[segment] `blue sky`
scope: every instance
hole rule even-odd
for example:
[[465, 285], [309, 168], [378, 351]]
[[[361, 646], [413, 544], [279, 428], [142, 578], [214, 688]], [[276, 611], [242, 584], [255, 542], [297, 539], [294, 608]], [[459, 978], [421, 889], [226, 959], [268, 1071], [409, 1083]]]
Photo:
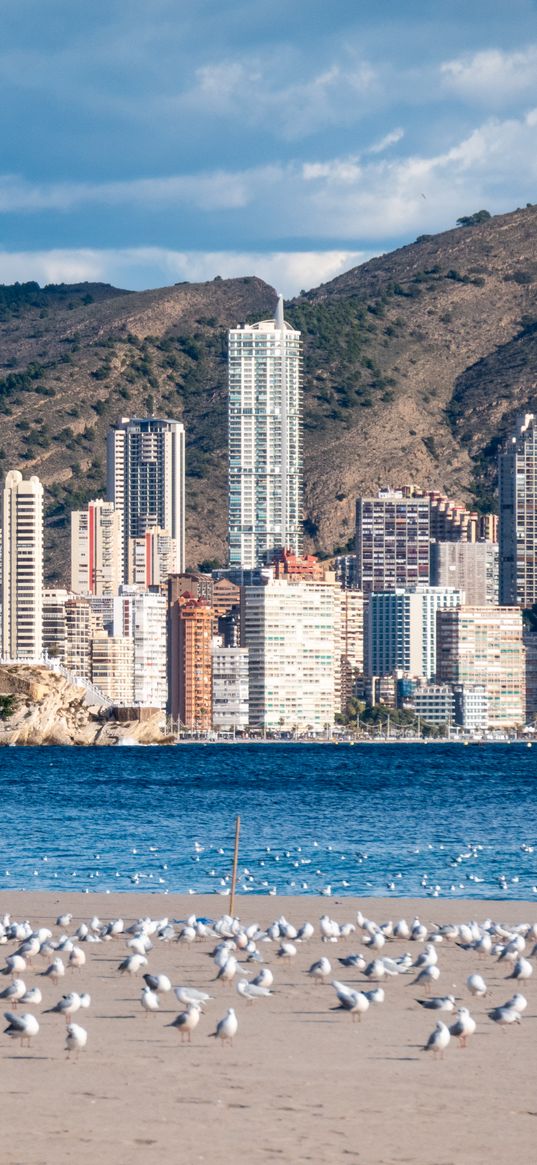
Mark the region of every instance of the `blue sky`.
[[0, 20], [0, 282], [36, 278], [41, 282], [100, 278], [133, 289], [225, 275], [259, 274], [287, 294], [315, 285], [373, 255], [414, 239], [417, 234], [453, 227], [457, 216], [483, 208], [499, 213], [537, 200], [537, 25], [535, 0], [377, 0], [285, 0], [94, 0], [87, 5], [71, 0], [17, 0]]

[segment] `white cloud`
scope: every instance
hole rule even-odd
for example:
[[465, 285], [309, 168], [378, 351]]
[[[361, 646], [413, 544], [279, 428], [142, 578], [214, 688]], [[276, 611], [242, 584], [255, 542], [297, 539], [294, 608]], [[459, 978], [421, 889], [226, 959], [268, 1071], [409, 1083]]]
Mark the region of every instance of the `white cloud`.
[[368, 113], [371, 96], [377, 91], [379, 80], [377, 73], [371, 64], [352, 53], [343, 51], [340, 59], [308, 77], [289, 82], [288, 78], [302, 71], [303, 65], [286, 53], [283, 70], [281, 57], [257, 57], [243, 61], [234, 59], [205, 65], [197, 69], [191, 87], [164, 104], [167, 109], [190, 110], [198, 117], [201, 112], [219, 120], [239, 119], [243, 127], [262, 126], [273, 136], [293, 141], [332, 127], [353, 124]]
[[168, 211], [185, 207], [203, 223], [214, 210], [226, 215], [226, 236], [239, 233], [269, 247], [271, 239], [296, 238], [345, 241], [343, 247], [357, 249], [370, 243], [377, 248], [386, 240], [451, 226], [459, 216], [484, 206], [492, 212], [500, 212], [533, 198], [537, 177], [537, 108], [520, 117], [488, 119], [449, 149], [432, 155], [364, 156], [351, 155], [300, 162], [278, 163], [234, 171], [219, 171], [121, 182], [33, 184], [9, 175], [0, 180], [0, 211], [76, 210], [94, 204], [125, 210]]
[[376, 154], [383, 152], [387, 149], [401, 140], [404, 136], [405, 131], [401, 128], [397, 128], [386, 134], [377, 142], [370, 146], [366, 152]]
[[537, 45], [529, 45], [525, 50], [507, 52], [499, 49], [484, 50], [471, 55], [466, 55], [444, 63], [440, 68], [444, 85], [448, 90], [466, 99], [498, 108], [507, 102], [530, 96], [534, 98], [537, 94]]
[[227, 278], [255, 275], [265, 280], [287, 297], [329, 280], [372, 257], [373, 252], [340, 250], [292, 252], [183, 252], [157, 247], [135, 247], [119, 249], [59, 249], [44, 251], [0, 252], [0, 283], [35, 280], [42, 284], [68, 282], [109, 282], [128, 289], [154, 287], [185, 280], [192, 282], [211, 280], [217, 275]]

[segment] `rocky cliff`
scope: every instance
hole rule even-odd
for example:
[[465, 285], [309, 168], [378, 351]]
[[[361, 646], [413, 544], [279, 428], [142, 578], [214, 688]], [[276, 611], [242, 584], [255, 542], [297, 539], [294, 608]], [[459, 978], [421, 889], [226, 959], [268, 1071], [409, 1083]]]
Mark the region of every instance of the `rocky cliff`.
[[0, 745], [111, 745], [123, 742], [148, 744], [164, 742], [160, 713], [141, 723], [132, 721], [119, 723], [111, 718], [106, 708], [86, 705], [86, 692], [61, 676], [44, 667], [20, 665], [0, 665]]

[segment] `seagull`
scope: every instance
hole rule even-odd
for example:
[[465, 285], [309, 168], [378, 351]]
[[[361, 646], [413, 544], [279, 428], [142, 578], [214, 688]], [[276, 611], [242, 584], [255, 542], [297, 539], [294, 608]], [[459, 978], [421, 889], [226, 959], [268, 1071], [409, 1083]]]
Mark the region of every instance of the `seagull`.
[[246, 999], [251, 1004], [256, 998], [271, 997], [273, 993], [267, 988], [259, 986], [253, 983], [248, 982], [249, 981], [244, 979], [238, 981], [236, 988], [238, 993]]
[[28, 1005], [39, 1005], [42, 1001], [42, 994], [39, 988], [34, 986], [26, 991], [19, 1001], [21, 1004]]
[[282, 958], [292, 958], [297, 954], [297, 949], [295, 945], [290, 942], [282, 941], [280, 947], [276, 953], [277, 957]]
[[47, 968], [47, 969], [39, 973], [44, 977], [49, 977], [56, 986], [58, 980], [65, 975], [65, 966], [61, 958], [58, 956], [53, 959], [51, 963]]
[[467, 1008], [463, 1007], [458, 1009], [457, 1014], [457, 1018], [454, 1024], [449, 1027], [450, 1035], [457, 1037], [459, 1041], [459, 1047], [466, 1047], [468, 1038], [475, 1033], [476, 1027], [476, 1023]]
[[74, 1051], [77, 1059], [81, 1051], [86, 1047], [88, 1036], [87, 1031], [82, 1027], [74, 1023], [70, 1023], [67, 1027], [66, 1032], [66, 1038], [65, 1049], [67, 1053], [67, 1057], [70, 1058], [70, 1054]]
[[357, 1019], [360, 1023], [362, 1014], [367, 1011], [370, 1005], [370, 1001], [366, 994], [362, 992], [353, 990], [337, 980], [333, 980], [331, 984], [334, 987], [339, 1004], [339, 1007], [333, 1010], [344, 1010], [350, 1012], [354, 1023]]
[[328, 958], [322, 957], [321, 959], [311, 965], [306, 973], [316, 982], [324, 983], [328, 977], [332, 972], [332, 968]]
[[232, 1044], [233, 1039], [238, 1030], [238, 1021], [235, 1012], [233, 1008], [229, 1008], [224, 1017], [218, 1021], [215, 1032], [209, 1034], [210, 1036]]
[[515, 963], [511, 974], [506, 976], [507, 979], [526, 980], [530, 978], [533, 973], [533, 967], [529, 960], [521, 956]]
[[410, 986], [418, 984], [423, 986], [426, 991], [430, 991], [432, 983], [440, 978], [440, 971], [437, 965], [433, 964], [424, 968], [407, 986]]
[[81, 997], [76, 991], [63, 996], [61, 1000], [53, 1007], [45, 1010], [44, 1014], [53, 1013], [57, 1013], [63, 1015], [67, 1025], [73, 1014], [77, 1012], [82, 1005], [81, 1001]]
[[422, 1000], [417, 998], [416, 1002], [421, 1006], [427, 1009], [434, 1010], [440, 1010], [450, 1012], [454, 1011], [455, 1003], [455, 997], [451, 995], [439, 997], [437, 996]]
[[216, 979], [223, 983], [231, 983], [231, 982], [238, 970], [238, 963], [235, 957], [230, 954], [223, 965], [219, 969]]
[[126, 973], [130, 975], [136, 974], [144, 967], [148, 965], [148, 961], [146, 957], [138, 954], [133, 954], [124, 959], [119, 965], [117, 969], [121, 974]]
[[61, 928], [63, 930], [67, 929], [70, 925], [73, 915], [70, 913], [65, 913], [59, 915], [56, 920], [56, 926]]
[[201, 1011], [200, 1005], [190, 1001], [185, 1011], [179, 1014], [171, 1023], [165, 1026], [176, 1028], [181, 1035], [181, 1041], [184, 1042], [185, 1035], [188, 1039], [188, 1043], [191, 1043], [191, 1036], [192, 1032], [197, 1026], [199, 1022]]
[[440, 1020], [428, 1039], [427, 1044], [423, 1047], [422, 1051], [432, 1051], [435, 1058], [439, 1055], [442, 1059], [445, 1050], [448, 1046], [450, 1041], [450, 1031], [446, 1025]]
[[151, 990], [158, 993], [166, 993], [172, 990], [172, 986], [168, 977], [164, 974], [152, 975], [147, 973], [143, 975], [144, 982]]
[[476, 973], [469, 975], [466, 981], [466, 984], [469, 991], [474, 997], [485, 997], [488, 992], [487, 984], [481, 975]]
[[6, 965], [0, 972], [2, 975], [10, 975], [13, 977], [23, 972], [27, 969], [26, 959], [22, 956], [17, 954], [14, 954], [6, 957]]
[[496, 1023], [501, 1026], [505, 1026], [514, 1023], [521, 1023], [521, 1012], [511, 1005], [502, 1005], [488, 1012], [489, 1017]]
[[8, 1025], [3, 1032], [12, 1038], [21, 1040], [21, 1047], [25, 1042], [29, 1048], [31, 1039], [39, 1033], [39, 1023], [33, 1014], [29, 1013], [24, 1013], [19, 1016], [11, 1012], [4, 1012], [4, 1018], [8, 1021]]
[[362, 954], [353, 954], [343, 957], [338, 957], [338, 961], [342, 966], [355, 968], [358, 970], [363, 971], [367, 964], [366, 960]]
[[375, 959], [363, 969], [363, 974], [368, 978], [375, 980], [379, 980], [385, 977], [385, 975], [389, 973], [386, 968], [382, 959]]
[[370, 1003], [376, 1005], [383, 1003], [385, 1000], [385, 993], [382, 987], [377, 987], [377, 988], [363, 993]]
[[146, 985], [142, 989], [140, 1001], [141, 1005], [145, 1012], [146, 1018], [149, 1012], [155, 1012], [159, 1010], [159, 1002], [158, 995]]
[[503, 1006], [507, 1007], [511, 1007], [520, 1013], [521, 1013], [527, 1008], [528, 1002], [524, 995], [517, 993]]
[[251, 985], [258, 987], [268, 988], [272, 987], [274, 981], [273, 972], [267, 967], [263, 967], [258, 973], [255, 978], [251, 980]]
[[174, 989], [175, 995], [179, 1002], [187, 1006], [192, 1003], [198, 1005], [202, 1010], [204, 1004], [214, 997], [209, 994], [194, 988], [179, 986]]
[[69, 955], [69, 966], [74, 969], [80, 969], [86, 962], [86, 956], [83, 950], [79, 947], [74, 946]]
[[0, 993], [0, 999], [4, 999], [9, 1003], [16, 1007], [18, 1003], [24, 996], [27, 989], [23, 979], [14, 979], [9, 986]]

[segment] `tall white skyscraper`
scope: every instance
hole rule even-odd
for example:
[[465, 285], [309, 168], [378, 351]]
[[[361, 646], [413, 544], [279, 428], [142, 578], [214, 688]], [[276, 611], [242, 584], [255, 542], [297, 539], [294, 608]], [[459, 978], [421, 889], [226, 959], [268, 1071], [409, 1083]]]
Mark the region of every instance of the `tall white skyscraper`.
[[6, 476], [3, 494], [2, 517], [2, 633], [1, 651], [3, 656], [15, 660], [38, 660], [42, 657], [43, 607], [43, 486], [36, 475], [25, 481], [19, 471], [11, 471]]
[[128, 578], [129, 539], [142, 537], [150, 529], [157, 527], [166, 530], [175, 543], [174, 572], [180, 573], [184, 570], [185, 542], [184, 526], [185, 494], [185, 439], [184, 428], [181, 422], [153, 417], [146, 419], [123, 419], [110, 430], [108, 437], [107, 483], [108, 498], [122, 514], [122, 546], [123, 580]]
[[287, 547], [299, 555], [302, 542], [302, 368], [300, 333], [284, 321], [283, 301], [280, 296], [274, 319], [232, 329], [229, 333], [229, 565], [247, 569], [261, 564], [267, 552], [276, 547]]

